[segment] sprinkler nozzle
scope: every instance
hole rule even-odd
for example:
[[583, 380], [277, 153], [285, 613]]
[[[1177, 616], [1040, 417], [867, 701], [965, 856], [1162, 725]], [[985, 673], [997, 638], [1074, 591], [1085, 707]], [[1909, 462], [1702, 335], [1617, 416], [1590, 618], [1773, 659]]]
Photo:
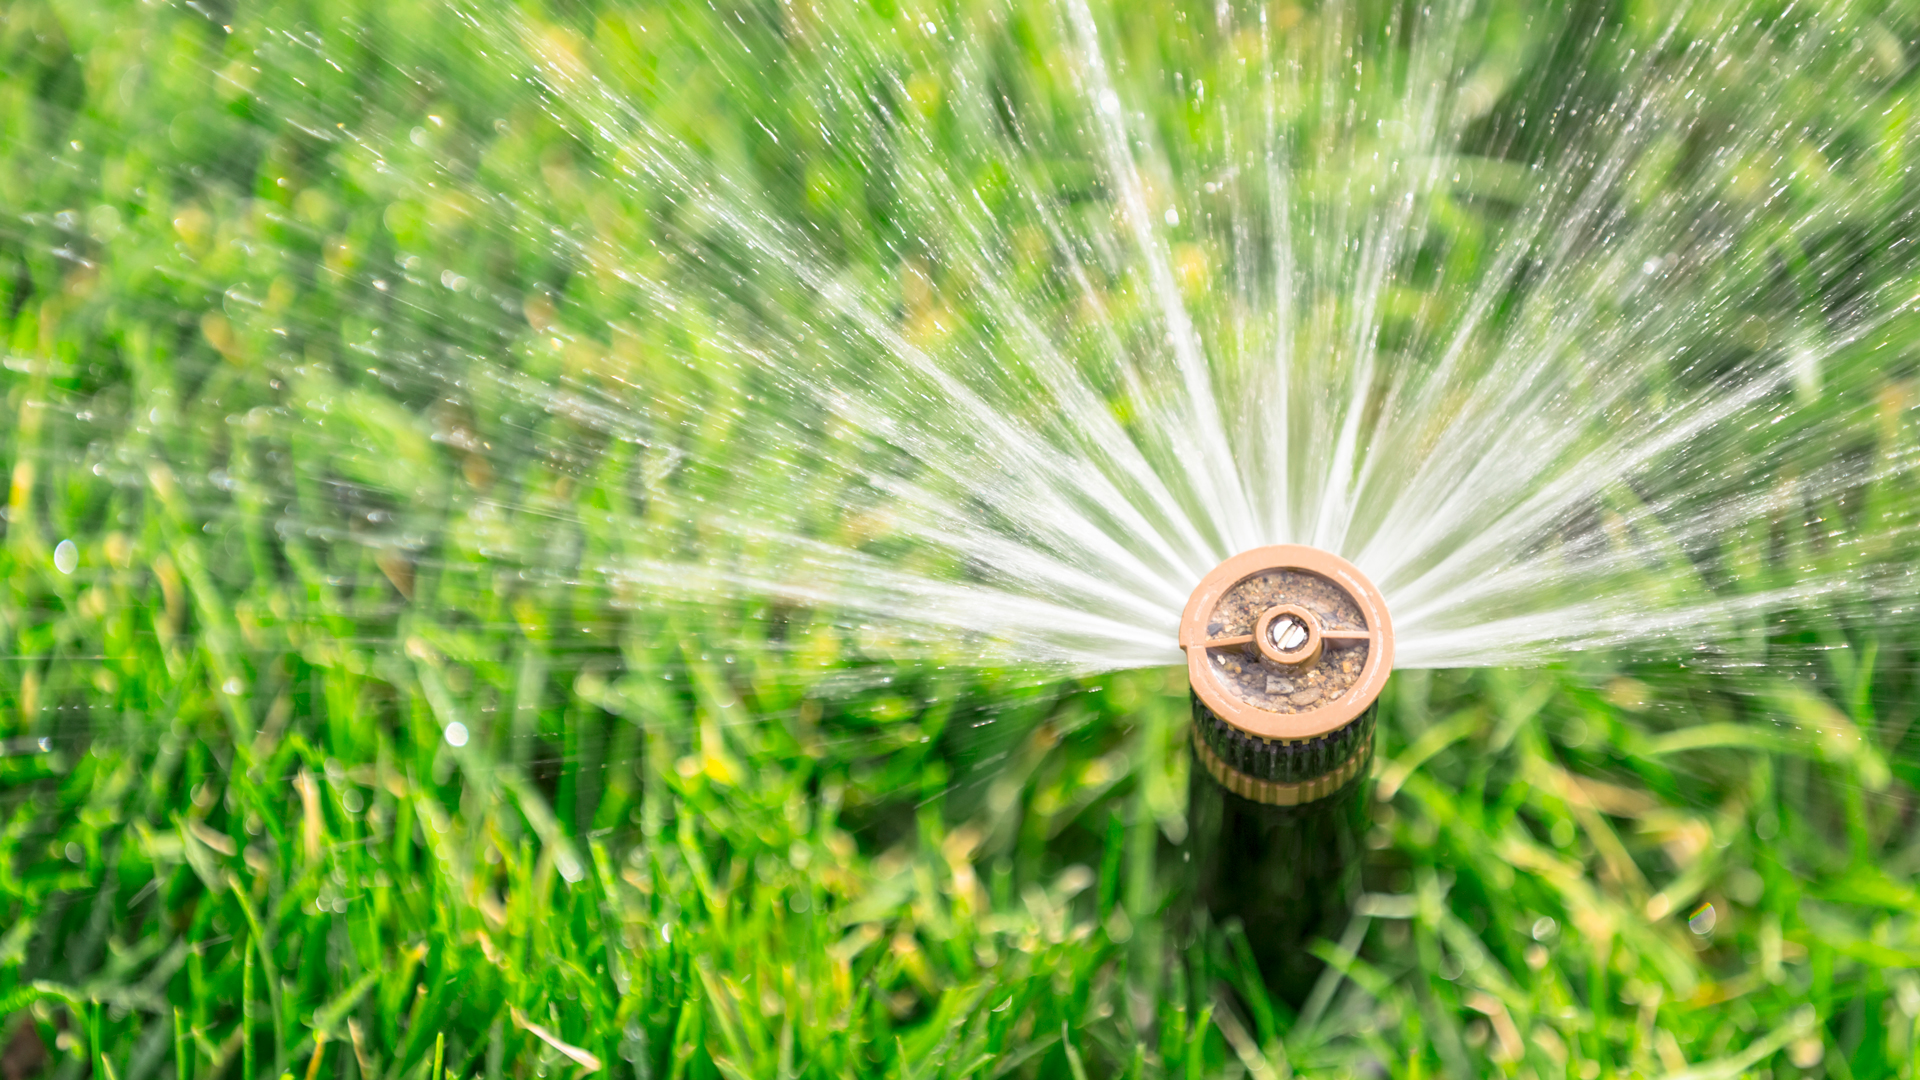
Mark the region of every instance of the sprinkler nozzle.
[[1179, 634], [1196, 703], [1196, 755], [1222, 785], [1244, 797], [1279, 805], [1295, 805], [1319, 798], [1344, 785], [1368, 757], [1372, 724], [1362, 722], [1382, 689], [1392, 664], [1393, 637], [1384, 597], [1352, 564], [1327, 552], [1298, 544], [1253, 548], [1222, 563], [1201, 581], [1186, 606]]

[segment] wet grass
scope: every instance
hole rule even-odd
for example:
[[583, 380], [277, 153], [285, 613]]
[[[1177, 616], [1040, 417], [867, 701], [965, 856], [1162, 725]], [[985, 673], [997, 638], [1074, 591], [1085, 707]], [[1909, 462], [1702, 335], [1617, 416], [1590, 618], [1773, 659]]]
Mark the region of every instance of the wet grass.
[[[1335, 969], [1298, 1013], [1268, 996], [1228, 940], [1188, 949], [1171, 937], [1185, 827], [1185, 689], [1177, 670], [1066, 683], [889, 661], [885, 643], [787, 611], [726, 607], [696, 626], [571, 572], [629, 550], [645, 454], [481, 385], [457, 399], [394, 358], [451, 344], [507, 354], [534, 377], [610, 377], [667, 345], [567, 330], [612, 293], [513, 229], [469, 227], [460, 191], [429, 195], [403, 181], [413, 161], [468, 153], [437, 133], [511, 118], [474, 166], [556, 216], [638, 231], [645, 215], [598, 192], [511, 83], [421, 3], [285, 5], [252, 19], [155, 6], [1, 4], [0, 307], [8, 351], [0, 442], [10, 471], [0, 577], [0, 1070], [12, 1076], [457, 1078], [596, 1073], [657, 1077], [1378, 1075], [1911, 1077], [1920, 1030], [1915, 634], [1909, 614], [1797, 611], [1700, 667], [1591, 660], [1571, 669], [1396, 675], [1383, 702], [1364, 899], [1342, 938], [1315, 945]], [[1913, 327], [1895, 321], [1826, 392], [1830, 414], [1879, 416], [1847, 454], [1910, 455]], [[1757, 589], [1826, 558], [1806, 521], [1762, 521], [1719, 554]], [[1842, 277], [1907, 272], [1886, 252], [1800, 266], [1810, 304]], [[649, 77], [685, 89], [690, 124], [747, 125], [664, 56]], [[869, 208], [825, 171], [809, 174], [824, 218], [851, 222]], [[354, 139], [331, 144], [294, 123], [350, 107], [366, 120]], [[1854, 522], [1918, 496], [1888, 481], [1832, 512]], [[345, 14], [375, 28], [322, 55], [298, 40]], [[748, 457], [717, 421], [685, 447], [710, 462]], [[408, 261], [422, 252], [510, 295], [460, 290]], [[1880, 162], [1862, 183], [1900, 184], [1901, 127]], [[611, 33], [570, 5], [553, 19]], [[385, 371], [361, 370], [378, 330]]]

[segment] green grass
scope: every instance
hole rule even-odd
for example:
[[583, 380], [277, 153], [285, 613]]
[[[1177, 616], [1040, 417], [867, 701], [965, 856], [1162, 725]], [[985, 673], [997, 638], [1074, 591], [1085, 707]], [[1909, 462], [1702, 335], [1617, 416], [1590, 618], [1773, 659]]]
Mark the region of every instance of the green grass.
[[[788, 612], [728, 605], [701, 626], [570, 572], [634, 549], [623, 523], [657, 514], [630, 482], [651, 454], [481, 383], [454, 397], [425, 364], [366, 371], [357, 348], [379, 339], [389, 358], [452, 343], [540, 380], [656, 379], [687, 409], [746, 392], [697, 313], [628, 326], [619, 290], [508, 225], [581, 219], [637, 248], [657, 211], [597, 182], [585, 152], [425, 1], [286, 3], [214, 18], [160, 5], [10, 0], [0, 6], [0, 303], [7, 358], [0, 444], [10, 471], [0, 591], [0, 1039], [26, 1076], [467, 1078], [608, 1072], [645, 1078], [1350, 1075], [1911, 1077], [1920, 1039], [1915, 632], [1910, 617], [1797, 611], [1729, 656], [1768, 666], [1676, 667], [1596, 660], [1568, 669], [1396, 675], [1383, 702], [1365, 901], [1341, 941], [1318, 944], [1338, 972], [1299, 1014], [1268, 998], [1228, 941], [1175, 941], [1187, 772], [1183, 674], [1148, 670], [1065, 684], [890, 659], [884, 643]], [[1825, 416], [1879, 416], [1849, 453], [1912, 455], [1915, 330], [1895, 320], [1829, 380]], [[628, 89], [725, 156], [746, 143], [756, 103], [731, 100], [690, 51], [635, 58]], [[828, 153], [798, 149], [767, 167], [770, 187], [841, 231], [850, 262], [875, 259], [888, 208]], [[1840, 247], [1915, 153], [1903, 111], [1865, 154], [1798, 181], [1800, 205], [1831, 205]], [[1760, 587], [1838, 555], [1809, 546], [1799, 522], [1768, 521], [1728, 543], [1726, 559]], [[1820, 304], [1847, 275], [1912, 276], [1895, 254], [1794, 259], [1787, 307]], [[534, 12], [555, 42], [622, 48], [633, 12], [560, 3]], [[709, 464], [751, 463], [718, 409], [681, 447]], [[695, 4], [647, 9], [688, 41], [720, 36], [726, 21]], [[410, 277], [419, 253], [512, 296], [459, 294]], [[1910, 482], [1883, 481], [1839, 509], [1853, 520], [1914, 504]], [[1860, 32], [1881, 58], [1914, 36], [1895, 10]], [[291, 121], [353, 115], [357, 138], [327, 142]], [[526, 203], [489, 219], [473, 200], [484, 190], [520, 191]], [[450, 160], [472, 187], [427, 190], [417, 177]], [[1514, 47], [1532, 79], [1552, 76], [1555, 56]], [[1905, 109], [1913, 78], [1895, 64], [1883, 92]], [[297, 41], [303, 27], [332, 35], [324, 56]], [[78, 548], [71, 574], [54, 565], [62, 539]]]

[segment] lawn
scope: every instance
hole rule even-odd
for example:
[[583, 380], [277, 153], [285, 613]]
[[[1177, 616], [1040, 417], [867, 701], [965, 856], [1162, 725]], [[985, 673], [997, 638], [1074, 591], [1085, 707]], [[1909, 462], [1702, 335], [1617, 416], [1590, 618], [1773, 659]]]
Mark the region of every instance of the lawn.
[[[818, 69], [768, 62], [812, 26], [797, 5], [546, 1], [459, 18], [436, 0], [0, 1], [0, 452], [9, 470], [0, 589], [0, 1076], [399, 1079], [612, 1074], [642, 1078], [1124, 1076], [1912, 1077], [1920, 1047], [1919, 623], [1902, 605], [1797, 604], [1701, 661], [1591, 654], [1536, 668], [1397, 672], [1381, 702], [1363, 899], [1341, 939], [1315, 944], [1332, 971], [1297, 1011], [1267, 993], [1234, 938], [1179, 938], [1188, 764], [1185, 672], [1150, 668], [1084, 677], [907, 648], [827, 614], [733, 596], [668, 605], [593, 569], [631, 556], [749, 546], [685, 520], [649, 485], [683, 461], [677, 496], [714, 498], [779, 471], [752, 440], [758, 384], [733, 328], [779, 323], [779, 312], [639, 304], [633, 282], [710, 274], [649, 252], [703, 227], [583, 131], [585, 71], [600, 71], [617, 100], [817, 231], [859, 289], [896, 289], [911, 321], [914, 275], [889, 254], [915, 221], [871, 169], [804, 132], [828, 121]], [[1873, 288], [1915, 285], [1914, 259], [1886, 239], [1909, 227], [1919, 20], [1892, 5], [1832, 13], [1846, 41], [1785, 72], [1807, 123], [1847, 137], [1803, 147], [1776, 210], [1733, 237], [1753, 257], [1755, 308], [1836, 313]], [[1920, 321], [1896, 312], [1810, 386], [1781, 476], [1835, 460], [1911, 461]], [[1521, 3], [1479, 13], [1504, 83], [1485, 138], [1521, 156], [1552, 133], [1497, 131], [1537, 88], [1576, 79], [1562, 39], [1604, 33], [1623, 54], [1652, 32], [1641, 4], [1534, 13]], [[1757, 522], [1722, 553], [1755, 591], [1845, 564], [1812, 537], [1828, 511], [1868, 533], [1920, 503], [1912, 479], [1889, 470], [1804, 514]], [[855, 71], [945, 124], [917, 13], [879, 2], [846, 17], [871, 32]], [[940, 19], [1004, 35], [1002, 62], [1045, 90], [1055, 32], [1043, 5], [946, 3]], [[1226, 67], [1176, 4], [1149, 4], [1124, 21], [1122, 50]], [[823, 530], [850, 527], [825, 480], [793, 512]], [[1389, 5], [1357, 5], [1363, 26], [1390, 20]], [[1446, 226], [1478, 237], [1472, 205]]]

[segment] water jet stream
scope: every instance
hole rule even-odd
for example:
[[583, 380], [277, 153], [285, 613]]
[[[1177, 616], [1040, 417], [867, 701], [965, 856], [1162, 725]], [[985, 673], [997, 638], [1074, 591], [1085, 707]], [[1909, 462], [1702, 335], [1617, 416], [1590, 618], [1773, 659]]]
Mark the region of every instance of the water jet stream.
[[[1820, 567], [1779, 588], [1743, 587], [1725, 568], [1756, 517], [1798, 534], [1811, 507], [1911, 473], [1912, 450], [1891, 448], [1870, 466], [1785, 472], [1787, 460], [1862, 433], [1865, 413], [1817, 413], [1804, 372], [1869, 383], [1875, 336], [1912, 307], [1899, 288], [1781, 310], [1760, 301], [1764, 268], [1723, 258], [1747, 229], [1811, 233], [1821, 216], [1738, 188], [1793, 143], [1827, 147], [1860, 115], [1840, 111], [1815, 129], [1754, 79], [1770, 65], [1820, 64], [1832, 40], [1818, 24], [1663, 25], [1643, 49], [1585, 40], [1594, 77], [1614, 63], [1604, 95], [1567, 88], [1522, 109], [1501, 142], [1472, 134], [1489, 104], [1466, 59], [1484, 53], [1469, 6], [1394, 23], [1351, 82], [1323, 57], [1350, 52], [1359, 27], [1334, 8], [1319, 16], [1321, 47], [1222, 8], [1222, 33], [1259, 25], [1259, 75], [1182, 105], [1220, 127], [1220, 143], [1158, 147], [1151, 72], [1109, 58], [1116, 30], [1076, 0], [1058, 9], [1075, 92], [1061, 98], [997, 55], [990, 36], [933, 36], [928, 61], [949, 79], [942, 119], [864, 95], [865, 35], [857, 16], [831, 11], [792, 45], [822, 62], [820, 100], [845, 126], [821, 129], [825, 153], [889, 175], [902, 217], [898, 234], [872, 240], [903, 274], [902, 307], [849, 275], [808, 226], [758, 197], [733, 169], [659, 127], [591, 66], [545, 77], [554, 111], [711, 232], [678, 236], [685, 264], [713, 264], [730, 245], [745, 255], [724, 274], [681, 281], [616, 269], [649, 302], [742, 312], [727, 331], [770, 392], [733, 410], [741, 435], [820, 468], [793, 478], [849, 507], [818, 519], [794, 513], [778, 479], [693, 497], [670, 478], [649, 491], [669, 512], [750, 541], [756, 556], [652, 554], [599, 568], [654, 601], [706, 605], [721, 597], [775, 597], [884, 628], [896, 649], [1087, 672], [1171, 662], [1180, 597], [1220, 558], [1264, 543], [1305, 542], [1348, 555], [1381, 586], [1399, 617], [1402, 667], [1529, 663], [1612, 646], [1688, 652], [1785, 605], [1867, 605], [1904, 581], [1901, 561], [1863, 555], [1897, 548], [1914, 523], [1900, 513], [1824, 540]], [[1421, 262], [1449, 249], [1445, 216], [1484, 208], [1465, 174], [1497, 176], [1513, 212], [1484, 216], [1480, 263], [1431, 272]], [[1676, 131], [1698, 140], [1694, 181], [1649, 203], [1634, 191], [1672, 158]], [[1050, 175], [1059, 162], [1085, 162], [1103, 195], [1075, 202]], [[658, 447], [680, 441], [664, 415], [700, 407], [692, 398], [658, 412], [643, 440]], [[538, 33], [481, 21], [503, 53]], [[1566, 130], [1542, 148], [1522, 136], [1529, 115]], [[987, 161], [1011, 174], [990, 199], [974, 170]], [[882, 540], [914, 555], [877, 558], [862, 550]], [[1737, 102], [1708, 90], [1739, 84]]]

